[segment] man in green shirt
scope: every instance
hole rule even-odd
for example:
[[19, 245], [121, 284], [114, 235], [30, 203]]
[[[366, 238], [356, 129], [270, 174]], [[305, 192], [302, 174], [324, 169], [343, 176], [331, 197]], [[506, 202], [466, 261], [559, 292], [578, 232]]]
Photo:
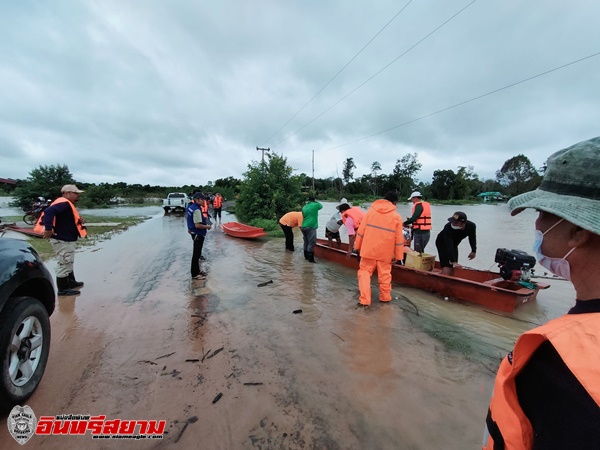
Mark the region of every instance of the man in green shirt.
[[305, 259], [312, 263], [315, 263], [314, 256], [314, 247], [316, 243], [318, 224], [318, 211], [323, 208], [323, 205], [315, 200], [315, 197], [312, 195], [308, 197], [308, 202], [302, 209], [303, 220], [302, 221], [301, 231], [303, 235], [304, 251], [304, 255]]

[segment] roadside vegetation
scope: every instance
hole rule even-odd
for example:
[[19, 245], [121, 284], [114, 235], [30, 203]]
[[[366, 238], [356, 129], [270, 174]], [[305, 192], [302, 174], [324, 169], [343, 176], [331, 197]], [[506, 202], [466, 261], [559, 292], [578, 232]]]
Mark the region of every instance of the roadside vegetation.
[[123, 183], [88, 183], [75, 179], [66, 165], [43, 166], [33, 169], [26, 180], [19, 180], [13, 185], [2, 185], [0, 193], [15, 198], [11, 206], [22, 208], [30, 206], [40, 196], [51, 200], [61, 196], [60, 188], [66, 184], [75, 184], [86, 192], [77, 204], [81, 208], [107, 208], [123, 204], [132, 205], [160, 204], [169, 192], [185, 192], [190, 196], [198, 190], [206, 194], [221, 192], [226, 202], [235, 201], [235, 214], [239, 221], [263, 228], [273, 236], [282, 235], [277, 220], [286, 212], [299, 211], [306, 202], [307, 197], [312, 194], [319, 200], [338, 202], [343, 197], [355, 205], [368, 204], [391, 190], [397, 190], [401, 199], [406, 198], [415, 190], [421, 192], [424, 199], [434, 204], [474, 204], [483, 202], [482, 193], [497, 193], [499, 198], [507, 198], [537, 188], [540, 184], [545, 167], [537, 170], [526, 156], [521, 154], [508, 159], [496, 173], [496, 179], [481, 180], [471, 166], [460, 166], [456, 169], [442, 169], [434, 171], [431, 183], [418, 181], [417, 176], [422, 167], [417, 153], [407, 154], [398, 159], [391, 173], [385, 173], [378, 161], [372, 163], [370, 173], [355, 177], [354, 172], [356, 168], [353, 158], [347, 158], [343, 163], [342, 176], [319, 179], [310, 177], [304, 173], [296, 174], [283, 155], [267, 153], [264, 160], [251, 162], [241, 180], [231, 177], [216, 180], [205, 185], [155, 186]]
[[[78, 239], [77, 244], [78, 248], [83, 247], [92, 246], [98, 243], [109, 239], [116, 234], [123, 232], [129, 228], [147, 220], [150, 217], [136, 216], [127, 217], [101, 216], [90, 216], [85, 217], [86, 221], [87, 237], [84, 239]], [[54, 256], [53, 250], [48, 240], [34, 237], [27, 241], [36, 249], [44, 261]], [[16, 216], [2, 217], [3, 223], [11, 223], [20, 221], [22, 217]], [[109, 224], [107, 225], [93, 225], [95, 224]]]

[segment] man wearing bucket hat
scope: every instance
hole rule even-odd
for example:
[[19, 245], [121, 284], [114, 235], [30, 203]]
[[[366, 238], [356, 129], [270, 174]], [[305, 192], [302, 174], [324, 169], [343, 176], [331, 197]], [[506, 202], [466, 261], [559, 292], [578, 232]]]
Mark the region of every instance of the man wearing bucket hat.
[[78, 189], [76, 185], [65, 185], [61, 188], [62, 196], [58, 198], [48, 207], [43, 212], [33, 230], [42, 233], [45, 239], [49, 239], [56, 256], [56, 277], [58, 296], [78, 295], [79, 291], [73, 288], [81, 288], [85, 283], [76, 280], [74, 273], [74, 259], [77, 239], [84, 236], [88, 235], [84, 225], [85, 221], [79, 214], [75, 205], [83, 191]]
[[513, 349], [502, 362], [498, 371], [487, 417], [483, 449], [532, 449], [600, 449], [600, 258], [600, 136], [556, 152], [549, 158], [543, 180], [539, 188], [511, 199], [508, 205], [514, 216], [527, 207], [539, 211], [535, 226], [536, 240], [533, 248], [541, 265], [550, 271], [572, 282], [576, 292], [576, 303], [566, 314], [520, 336]]

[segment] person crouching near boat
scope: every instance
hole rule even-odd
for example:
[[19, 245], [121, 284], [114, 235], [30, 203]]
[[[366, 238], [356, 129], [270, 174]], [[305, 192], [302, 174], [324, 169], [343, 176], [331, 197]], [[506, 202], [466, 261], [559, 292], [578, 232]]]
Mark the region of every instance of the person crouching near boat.
[[357, 275], [360, 294], [358, 307], [369, 307], [371, 303], [371, 276], [376, 269], [379, 285], [379, 299], [382, 303], [391, 301], [391, 283], [392, 279], [391, 270], [393, 261], [402, 261], [404, 256], [404, 246], [403, 223], [402, 218], [396, 208], [398, 200], [398, 195], [396, 191], [389, 191], [384, 198], [374, 201], [359, 225], [353, 247], [360, 252], [361, 259]]
[[330, 218], [326, 224], [326, 228], [325, 233], [327, 239], [329, 247], [333, 247], [333, 241], [336, 240], [336, 247], [339, 249], [341, 246], [341, 237], [339, 231], [343, 223], [341, 215], [339, 211], [339, 205], [335, 207], [338, 211], [333, 214]]
[[293, 241], [294, 241], [293, 228], [302, 226], [302, 222], [303, 218], [301, 211], [293, 211], [287, 213], [283, 215], [279, 221], [280, 226], [285, 236], [285, 246], [286, 250], [290, 251], [294, 251], [295, 249]]
[[520, 335], [512, 351], [503, 359], [498, 371], [487, 417], [483, 449], [600, 449], [600, 188], [600, 136], [559, 151], [550, 156], [542, 182], [538, 189], [515, 197], [508, 202], [514, 216], [526, 208], [533, 208], [539, 213], [536, 221], [534, 251], [540, 264], [551, 272], [572, 282], [576, 293], [575, 305], [566, 314]]

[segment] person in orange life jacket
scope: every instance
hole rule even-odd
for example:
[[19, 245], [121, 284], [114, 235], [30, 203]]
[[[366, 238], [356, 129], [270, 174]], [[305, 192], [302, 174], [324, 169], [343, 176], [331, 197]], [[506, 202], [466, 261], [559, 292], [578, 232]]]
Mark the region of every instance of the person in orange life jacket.
[[85, 284], [76, 280], [74, 273], [74, 259], [77, 241], [79, 237], [84, 237], [88, 234], [84, 227], [85, 220], [80, 217], [75, 205], [83, 191], [78, 189], [76, 185], [66, 185], [61, 188], [62, 195], [44, 210], [35, 226], [34, 231], [42, 232], [45, 239], [49, 239], [55, 253], [57, 261], [56, 268], [56, 277], [58, 296], [80, 294], [75, 288], [80, 288]]
[[302, 220], [301, 231], [303, 235], [303, 242], [304, 256], [306, 260], [312, 263], [315, 263], [314, 256], [314, 247], [316, 243], [318, 224], [318, 211], [324, 207], [320, 202], [317, 202], [314, 196], [310, 194], [307, 204], [302, 209], [303, 220]]
[[466, 219], [467, 215], [463, 212], [455, 212], [452, 217], [448, 218], [448, 222], [438, 235], [435, 242], [442, 271], [444, 275], [454, 276], [454, 269], [458, 264], [458, 246], [465, 237], [468, 237], [471, 250], [467, 258], [471, 260], [475, 258], [477, 249], [476, 236], [476, 224]]
[[201, 192], [197, 192], [193, 195], [193, 199], [186, 209], [186, 220], [188, 231], [192, 238], [193, 242], [193, 251], [191, 263], [191, 277], [194, 279], [202, 279], [206, 276], [206, 272], [201, 272], [199, 263], [202, 258], [203, 245], [207, 231], [211, 229], [211, 225], [207, 222], [207, 216], [204, 211], [206, 197]]
[[353, 250], [355, 250], [354, 245], [357, 231], [363, 219], [365, 214], [362, 209], [356, 206], [352, 207], [347, 203], [342, 203], [337, 208], [341, 213], [342, 221], [345, 226], [346, 227], [349, 239], [349, 244], [346, 258], [349, 259]]
[[538, 189], [512, 198], [508, 204], [514, 216], [526, 208], [533, 208], [539, 213], [536, 221], [534, 251], [540, 264], [549, 271], [573, 283], [576, 294], [575, 304], [566, 314], [521, 335], [512, 350], [499, 366], [487, 418], [483, 449], [600, 449], [600, 321], [600, 180], [598, 169], [600, 162], [600, 136], [559, 151], [549, 157], [543, 179]]
[[217, 192], [214, 197], [212, 202], [213, 206], [213, 212], [214, 212], [213, 216], [215, 220], [221, 221], [221, 215], [223, 202], [223, 198], [221, 194]]
[[396, 209], [398, 195], [396, 191], [389, 191], [384, 198], [373, 202], [360, 224], [353, 246], [360, 251], [360, 263], [357, 276], [360, 293], [359, 306], [369, 307], [371, 303], [371, 275], [377, 269], [379, 286], [379, 299], [382, 303], [391, 301], [391, 264], [395, 261], [402, 261], [404, 254], [404, 240], [402, 218]]
[[418, 191], [414, 191], [408, 199], [412, 201], [412, 216], [405, 221], [403, 225], [405, 226], [412, 225], [413, 235], [413, 245], [414, 251], [421, 253], [425, 253], [425, 248], [429, 241], [432, 227], [431, 214], [431, 207], [429, 203], [422, 200], [422, 194]]
[[302, 222], [303, 218], [301, 211], [292, 211], [294, 212], [289, 212], [283, 215], [279, 221], [280, 226], [284, 232], [285, 238], [285, 246], [286, 250], [291, 251], [295, 250], [293, 241], [294, 239], [293, 228], [302, 226]]

